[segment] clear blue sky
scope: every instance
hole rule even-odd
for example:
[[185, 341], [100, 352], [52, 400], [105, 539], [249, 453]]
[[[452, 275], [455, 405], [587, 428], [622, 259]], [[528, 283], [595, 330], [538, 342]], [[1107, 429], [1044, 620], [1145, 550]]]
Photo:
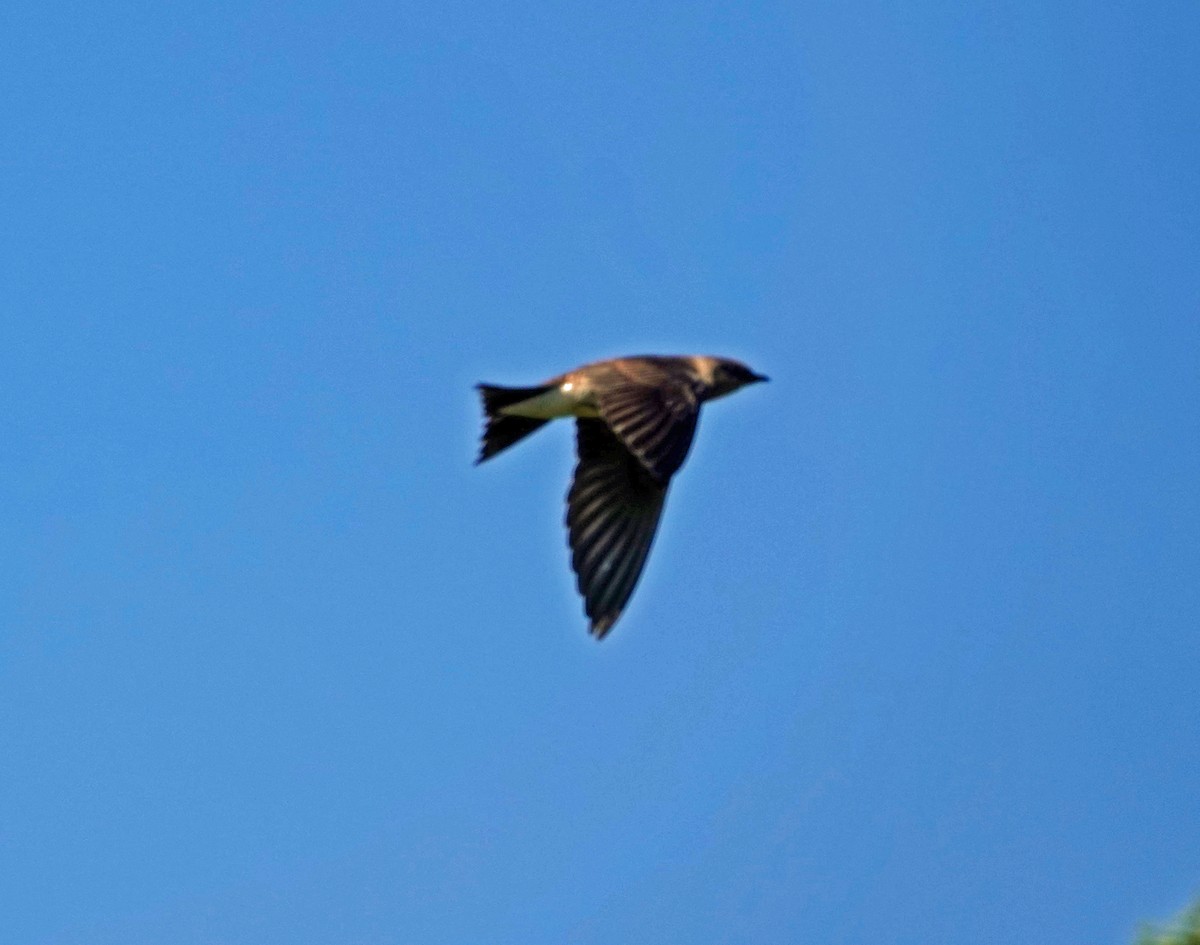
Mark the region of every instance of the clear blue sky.
[[[0, 497], [0, 939], [23, 945], [300, 945], [726, 943], [1128, 942], [1139, 920], [1170, 915], [1200, 888], [1200, 5], [1165, 3], [494, 3], [17, 3], [0, 13]], [[473, 382], [529, 383], [600, 356], [699, 351], [740, 356], [774, 380], [707, 409], [634, 603], [605, 643], [590, 640], [568, 567], [561, 508], [573, 457], [570, 425], [557, 424], [486, 467], [472, 467], [479, 425]]]

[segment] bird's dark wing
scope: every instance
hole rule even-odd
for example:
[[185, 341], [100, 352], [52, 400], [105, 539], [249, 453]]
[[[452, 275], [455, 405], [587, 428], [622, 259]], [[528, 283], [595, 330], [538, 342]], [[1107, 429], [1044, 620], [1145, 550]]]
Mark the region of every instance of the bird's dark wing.
[[601, 417], [624, 446], [633, 454], [658, 482], [665, 486], [682, 464], [690, 448], [698, 422], [700, 402], [695, 389], [685, 381], [662, 376], [648, 379], [649, 384], [632, 380], [621, 384], [609, 386], [598, 394], [597, 401]]
[[616, 622], [637, 584], [652, 544], [666, 496], [666, 482], [659, 482], [637, 458], [629, 452], [602, 420], [581, 418], [576, 420], [578, 461], [567, 501], [567, 523], [572, 554], [572, 565], [591, 625], [590, 632], [601, 639]]

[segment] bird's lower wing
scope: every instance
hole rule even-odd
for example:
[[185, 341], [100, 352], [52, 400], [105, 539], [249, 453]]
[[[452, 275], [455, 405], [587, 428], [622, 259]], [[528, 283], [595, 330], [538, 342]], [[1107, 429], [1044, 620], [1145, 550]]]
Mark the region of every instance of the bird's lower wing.
[[655, 384], [629, 382], [609, 387], [598, 395], [598, 405], [601, 416], [621, 443], [664, 486], [683, 463], [693, 440], [699, 417], [699, 400], [694, 390], [687, 383], [665, 381]]
[[572, 554], [572, 565], [591, 625], [591, 632], [601, 639], [615, 623], [629, 599], [642, 573], [660, 518], [667, 490], [624, 445], [601, 419], [577, 419], [578, 461], [569, 494], [566, 520]]

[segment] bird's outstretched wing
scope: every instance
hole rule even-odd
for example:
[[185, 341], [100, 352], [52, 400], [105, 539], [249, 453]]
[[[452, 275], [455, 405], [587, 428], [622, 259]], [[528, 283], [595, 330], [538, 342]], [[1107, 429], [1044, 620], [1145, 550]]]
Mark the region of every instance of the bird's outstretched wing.
[[700, 405], [698, 393], [690, 384], [647, 365], [632, 371], [626, 369], [621, 383], [609, 383], [597, 395], [597, 405], [601, 417], [620, 441], [664, 487], [681, 466], [690, 448], [698, 422]]
[[633, 592], [644, 567], [665, 502], [667, 483], [653, 474], [643, 460], [631, 453], [603, 419], [581, 419], [576, 420], [578, 461], [568, 497], [566, 519], [572, 556], [572, 565], [590, 622], [590, 632], [602, 639], [617, 620]]

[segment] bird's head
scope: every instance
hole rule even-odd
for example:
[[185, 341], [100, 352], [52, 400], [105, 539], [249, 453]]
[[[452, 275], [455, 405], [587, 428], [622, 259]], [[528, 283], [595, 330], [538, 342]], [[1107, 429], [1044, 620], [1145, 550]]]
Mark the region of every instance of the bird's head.
[[711, 364], [710, 399], [726, 395], [748, 385], [769, 380], [767, 376], [756, 373], [742, 362], [727, 358], [714, 357], [707, 359]]

